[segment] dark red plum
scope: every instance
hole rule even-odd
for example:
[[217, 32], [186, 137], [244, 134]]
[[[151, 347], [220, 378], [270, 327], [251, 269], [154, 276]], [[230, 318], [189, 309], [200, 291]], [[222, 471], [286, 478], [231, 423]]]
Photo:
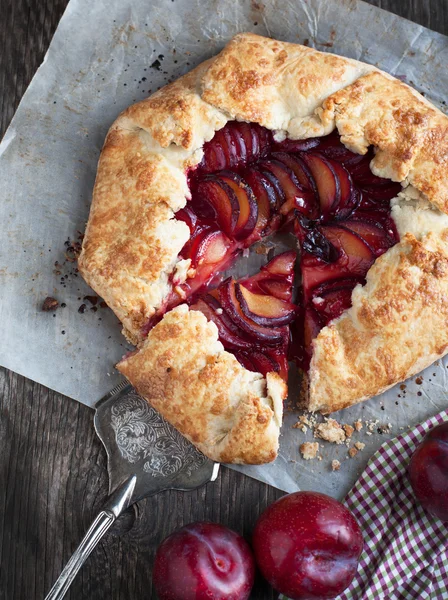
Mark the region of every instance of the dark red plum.
[[448, 521], [448, 421], [432, 429], [426, 436], [415, 451], [411, 459], [408, 470], [411, 484], [414, 494], [419, 502], [427, 512], [443, 521]]
[[257, 521], [253, 536], [253, 546], [257, 564], [263, 575], [275, 589], [293, 600], [322, 600], [335, 598], [345, 590], [354, 578], [363, 546], [363, 540], [360, 528], [353, 514], [339, 502], [328, 496], [314, 492], [297, 492], [283, 497], [267, 508]]
[[237, 533], [221, 525], [207, 522], [197, 522], [186, 526], [173, 533], [165, 539], [157, 550], [153, 572], [153, 580], [159, 600], [248, 600], [253, 585], [255, 568], [253, 555], [247, 542]]

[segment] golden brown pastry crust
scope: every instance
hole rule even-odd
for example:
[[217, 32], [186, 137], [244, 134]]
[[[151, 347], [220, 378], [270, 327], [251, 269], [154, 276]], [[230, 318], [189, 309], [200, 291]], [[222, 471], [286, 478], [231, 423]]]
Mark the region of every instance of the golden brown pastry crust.
[[[189, 195], [185, 169], [200, 162], [203, 144], [231, 118], [256, 122], [276, 132], [276, 136], [300, 139], [328, 134], [336, 127], [348, 148], [363, 154], [371, 144], [377, 149], [371, 168], [375, 173], [412, 186], [443, 212], [448, 212], [448, 118], [408, 86], [372, 66], [357, 61], [250, 34], [239, 34], [215, 57], [147, 99], [125, 110], [110, 129], [100, 159], [91, 212], [80, 260], [80, 271], [91, 286], [102, 296], [124, 324], [126, 334], [135, 342], [143, 342], [142, 328], [164, 300], [170, 288], [169, 279], [189, 233], [186, 224], [174, 220], [174, 213], [184, 205]], [[317, 336], [310, 375], [310, 408], [333, 411], [368, 397], [409, 376], [445, 352], [443, 333], [447, 328], [440, 300], [448, 275], [435, 266], [445, 264], [443, 232], [418, 241], [407, 237], [377, 261], [368, 275], [368, 285], [354, 294], [353, 308]], [[233, 427], [228, 426], [224, 446], [206, 430], [214, 421], [204, 390], [215, 396], [214, 385], [207, 386], [178, 350], [164, 345], [158, 336], [171, 323], [172, 313], [168, 313], [143, 344], [141, 352], [120, 363], [120, 369], [169, 420], [209, 455], [226, 461], [259, 462], [273, 458], [271, 433], [260, 436], [252, 451], [247, 441], [259, 428], [241, 433], [246, 419], [251, 424], [260, 407], [241, 400], [235, 419], [242, 424], [235, 438]], [[216, 381], [228, 382], [249, 377], [230, 354], [222, 352], [212, 370]], [[198, 361], [209, 355], [199, 339], [191, 344], [189, 327], [178, 323], [175, 343], [191, 351]], [[422, 340], [408, 337], [406, 327], [423, 315], [427, 322]], [[178, 378], [165, 373], [161, 365], [170, 355], [184, 365]], [[422, 270], [422, 286], [413, 287], [406, 278], [413, 268]], [[188, 390], [191, 376], [203, 395], [200, 401]], [[364, 366], [354, 353], [355, 347], [364, 358]], [[382, 335], [378, 328], [387, 326], [388, 336]], [[224, 404], [229, 411], [232, 401], [229, 396]], [[402, 310], [390, 308], [399, 301]]]
[[119, 363], [117, 367], [132, 383], [139, 393], [173, 425], [205, 454], [214, 460], [229, 463], [257, 464], [271, 462], [277, 456], [279, 432], [282, 418], [282, 404], [287, 392], [286, 385], [276, 373], [269, 373], [266, 379], [259, 374], [248, 371], [241, 366], [233, 355], [225, 351], [219, 341], [216, 325], [207, 321], [202, 313], [189, 310], [186, 305], [181, 305], [166, 314], [162, 321], [152, 329], [139, 351]]
[[91, 211], [80, 261], [80, 270], [88, 282], [108, 303], [123, 323], [128, 334], [136, 341], [142, 339], [141, 328], [161, 304], [169, 291], [169, 275], [173, 272], [179, 252], [188, 237], [188, 227], [172, 217], [184, 205], [189, 194], [185, 172], [187, 168], [200, 162], [203, 144], [230, 119], [253, 121], [292, 138], [304, 138], [327, 134], [337, 127], [345, 144], [356, 152], [365, 153], [371, 143], [379, 150], [372, 164], [374, 172], [395, 180], [410, 182], [443, 211], [448, 211], [448, 179], [446, 175], [448, 155], [448, 118], [408, 86], [367, 64], [297, 45], [264, 38], [253, 34], [236, 35], [221, 53], [145, 100], [126, 109], [111, 127], [100, 158]]
[[377, 259], [368, 273], [366, 286], [357, 285], [352, 295], [352, 307], [321, 331], [313, 343], [313, 355], [310, 368], [309, 409], [333, 412], [382, 392], [397, 383], [417, 373], [444, 355], [448, 348], [448, 228], [439, 236], [429, 232], [420, 242], [411, 234], [406, 234], [403, 240]]

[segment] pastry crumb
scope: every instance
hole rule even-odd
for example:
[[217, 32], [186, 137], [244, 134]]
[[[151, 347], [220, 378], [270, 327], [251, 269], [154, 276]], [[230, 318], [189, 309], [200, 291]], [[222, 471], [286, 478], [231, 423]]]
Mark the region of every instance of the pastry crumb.
[[327, 421], [316, 426], [314, 430], [314, 436], [316, 437], [332, 443], [341, 444], [345, 441], [346, 435], [344, 430], [340, 423], [333, 419], [328, 419]]
[[346, 437], [349, 438], [351, 437], [354, 431], [354, 427], [351, 426], [347, 424], [344, 424], [343, 427]]
[[361, 451], [365, 448], [365, 444], [361, 442], [357, 441], [354, 445], [359, 451]]
[[306, 415], [303, 415], [299, 416], [299, 421], [292, 426], [293, 428], [300, 429], [303, 433], [307, 433], [308, 427], [311, 427], [311, 424], [309, 420]]
[[303, 459], [308, 460], [310, 460], [315, 459], [319, 450], [319, 443], [317, 442], [304, 442], [304, 443], [300, 445], [299, 449], [302, 455]]
[[332, 459], [331, 465], [332, 471], [338, 471], [340, 468], [341, 464], [339, 460], [334, 459], [333, 461]]
[[259, 244], [255, 249], [256, 254], [261, 255], [267, 255], [269, 252], [272, 246], [267, 246], [264, 244]]
[[355, 430], [358, 432], [362, 430], [363, 426], [362, 422], [359, 418], [357, 421], [355, 421], [353, 425]]
[[358, 449], [354, 447], [351, 447], [348, 452], [350, 458], [354, 458], [358, 453]]
[[372, 433], [377, 425], [378, 425], [379, 421], [377, 418], [377, 420], [373, 420], [373, 419], [371, 420], [366, 420], [365, 423], [367, 430]]
[[42, 304], [41, 309], [41, 310], [45, 312], [49, 312], [55, 310], [59, 307], [59, 303], [58, 300], [53, 297], [49, 296], [47, 297], [46, 297]]

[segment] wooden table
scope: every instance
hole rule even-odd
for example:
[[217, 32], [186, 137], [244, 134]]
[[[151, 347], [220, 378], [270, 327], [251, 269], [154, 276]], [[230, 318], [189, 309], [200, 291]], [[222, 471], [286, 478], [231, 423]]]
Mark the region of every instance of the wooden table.
[[[0, 600], [42, 600], [85, 532], [107, 492], [106, 458], [104, 449], [94, 433], [91, 409], [75, 402], [65, 400], [57, 393], [4, 369], [0, 369]], [[148, 600], [155, 597], [151, 579], [151, 571], [155, 550], [162, 539], [175, 529], [192, 521], [205, 519], [222, 523], [248, 536], [257, 517], [265, 507], [281, 496], [281, 492], [223, 467], [218, 481], [194, 492], [182, 493], [171, 491], [137, 503], [99, 544], [73, 584], [67, 598], [74, 600]], [[0, 0], [0, 137], [4, 133], [27, 86], [43, 57], [68, 0]], [[444, 33], [448, 33], [448, 6], [445, 0], [371, 0], [371, 3]], [[251, 597], [255, 600], [273, 599], [277, 595], [264, 583], [258, 580]]]

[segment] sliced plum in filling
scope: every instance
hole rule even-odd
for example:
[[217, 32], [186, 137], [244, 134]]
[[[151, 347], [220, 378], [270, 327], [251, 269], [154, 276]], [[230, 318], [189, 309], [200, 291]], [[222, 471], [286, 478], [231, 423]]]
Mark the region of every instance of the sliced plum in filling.
[[[181, 250], [179, 258], [188, 261], [187, 279], [176, 284], [161, 313], [186, 300], [216, 323], [224, 347], [233, 353], [245, 367], [265, 373], [273, 369], [286, 377], [287, 365], [286, 353], [289, 339], [289, 356], [304, 370], [308, 369], [312, 351], [312, 341], [322, 328], [350, 308], [352, 291], [357, 284], [363, 284], [368, 270], [376, 259], [400, 240], [390, 213], [390, 201], [401, 191], [401, 185], [376, 176], [369, 170], [373, 154], [372, 148], [364, 156], [353, 153], [342, 144], [337, 132], [318, 138], [277, 142], [270, 131], [258, 125], [232, 121], [220, 130], [205, 144], [202, 162], [188, 174], [191, 197], [186, 206], [176, 213], [176, 218], [185, 222], [190, 230], [190, 239]], [[299, 249], [301, 278], [298, 306], [290, 304], [295, 252], [280, 254], [256, 275], [237, 282], [231, 279], [222, 282], [222, 274], [246, 248], [277, 231], [289, 232], [296, 237]]]
[[271, 371], [277, 372], [283, 379], [287, 379], [289, 336], [289, 325], [296, 317], [297, 307], [292, 301], [295, 255], [295, 251], [289, 251], [275, 257], [255, 275], [236, 281], [231, 278], [226, 279], [215, 289], [193, 300], [190, 305], [192, 310], [199, 310], [217, 326], [220, 340], [226, 350], [232, 352], [243, 366], [252, 371], [256, 371], [265, 375]]

